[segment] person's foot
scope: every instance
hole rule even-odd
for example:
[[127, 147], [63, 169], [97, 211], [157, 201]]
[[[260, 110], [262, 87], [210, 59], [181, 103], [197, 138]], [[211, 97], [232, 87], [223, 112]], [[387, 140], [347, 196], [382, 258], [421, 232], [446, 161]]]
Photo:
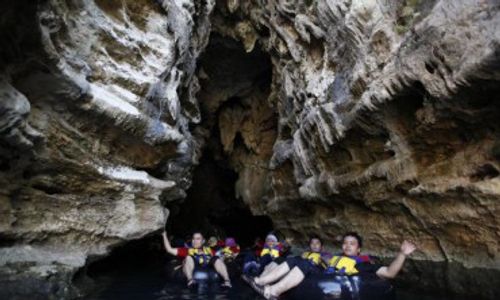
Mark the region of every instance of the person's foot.
[[257, 285], [252, 279], [250, 282], [251, 287], [259, 294], [264, 297], [265, 297], [265, 288], [262, 286]]
[[193, 279], [189, 279], [187, 283], [187, 287], [190, 288], [194, 286], [195, 285], [195, 281]]
[[252, 277], [250, 275], [246, 274], [242, 274], [241, 277], [246, 283], [251, 284], [252, 280]]
[[226, 288], [232, 288], [231, 282], [229, 280], [225, 280], [221, 285], [221, 287]]
[[254, 288], [255, 290], [259, 290], [263, 289], [263, 286], [257, 283], [255, 276], [254, 278], [249, 280], [251, 281], [249, 282], [253, 289]]
[[271, 293], [271, 289], [270, 286], [266, 286], [263, 288], [263, 292], [262, 295], [268, 300], [277, 300], [278, 298], [279, 297]]

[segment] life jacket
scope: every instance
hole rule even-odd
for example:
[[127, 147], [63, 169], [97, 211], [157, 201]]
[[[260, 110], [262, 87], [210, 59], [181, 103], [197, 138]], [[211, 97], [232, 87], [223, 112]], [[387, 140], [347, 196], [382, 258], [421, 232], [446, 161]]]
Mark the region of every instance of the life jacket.
[[225, 257], [229, 257], [234, 256], [234, 255], [239, 253], [240, 252], [240, 248], [239, 246], [231, 247], [227, 247], [227, 246], [222, 249], [222, 253]]
[[302, 254], [302, 258], [306, 259], [311, 263], [314, 265], [324, 267], [322, 268], [326, 268], [327, 267], [323, 260], [322, 261], [322, 257], [321, 253], [317, 252], [313, 252], [307, 251]]
[[334, 256], [329, 260], [328, 265], [328, 270], [337, 273], [345, 275], [354, 275], [360, 272], [355, 268], [355, 267], [358, 261], [354, 258], [353, 258], [346, 256]]
[[273, 258], [277, 258], [280, 257], [280, 249], [277, 245], [271, 248], [269, 248], [266, 244], [262, 250], [260, 254], [261, 257], [268, 254]]
[[203, 253], [199, 253], [199, 249], [193, 248], [189, 248], [188, 251], [188, 255], [193, 257], [196, 263], [197, 263], [202, 266], [206, 266], [209, 262], [212, 257], [212, 251], [210, 247], [202, 247], [201, 249]]

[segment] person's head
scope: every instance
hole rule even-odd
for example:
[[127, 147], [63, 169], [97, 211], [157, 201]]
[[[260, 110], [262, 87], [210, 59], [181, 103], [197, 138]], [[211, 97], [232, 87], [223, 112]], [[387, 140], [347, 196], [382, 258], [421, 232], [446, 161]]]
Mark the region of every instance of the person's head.
[[342, 249], [344, 255], [350, 256], [354, 256], [359, 255], [361, 250], [362, 244], [362, 239], [360, 235], [358, 233], [354, 232], [350, 232], [345, 234], [344, 233], [342, 240], [343, 240]]
[[266, 236], [265, 243], [268, 247], [272, 247], [276, 245], [278, 242], [277, 236], [271, 233]]
[[217, 246], [218, 239], [214, 236], [211, 236], [208, 241], [208, 246], [213, 247]]
[[314, 252], [319, 252], [322, 250], [323, 246], [321, 238], [318, 236], [312, 236], [309, 241], [309, 246], [311, 251]]
[[237, 245], [235, 239], [231, 237], [229, 237], [225, 239], [225, 246], [230, 247], [235, 247]]
[[195, 231], [192, 236], [192, 247], [195, 248], [201, 248], [205, 242], [205, 240], [202, 233], [198, 231]]

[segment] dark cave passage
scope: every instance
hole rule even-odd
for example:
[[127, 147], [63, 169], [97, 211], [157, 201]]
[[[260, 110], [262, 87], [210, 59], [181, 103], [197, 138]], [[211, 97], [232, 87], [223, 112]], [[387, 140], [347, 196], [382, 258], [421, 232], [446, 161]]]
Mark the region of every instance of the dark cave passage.
[[[239, 118], [234, 123], [243, 123], [252, 116], [245, 115], [259, 99], [268, 99], [272, 77], [272, 68], [269, 55], [257, 49], [247, 54], [240, 42], [213, 33], [210, 42], [198, 65], [201, 88], [199, 95], [202, 118], [201, 128], [209, 133], [200, 162], [194, 171], [192, 184], [185, 200], [180, 203], [167, 204], [171, 213], [167, 228], [175, 237], [187, 237], [195, 230], [201, 230], [207, 237], [211, 236], [224, 237], [228, 236], [235, 237], [242, 247], [251, 245], [256, 237], [262, 237], [274, 228], [272, 222], [268, 216], [255, 216], [237, 193], [235, 186], [239, 177], [238, 170], [242, 168], [236, 155], [251, 153], [240, 128], [236, 127], [227, 129], [234, 124], [222, 123], [225, 115], [236, 114]], [[234, 130], [234, 135], [230, 145], [223, 144], [228, 135], [224, 132]]]
[[[220, 124], [221, 114], [236, 111], [241, 112], [241, 123], [252, 116], [246, 115], [258, 101], [266, 100], [269, 94], [272, 77], [272, 69], [269, 56], [259, 50], [247, 53], [239, 42], [213, 34], [205, 53], [201, 58], [199, 68], [201, 89], [199, 93], [200, 109], [202, 113], [202, 122], [197, 129], [208, 132], [201, 157], [198, 164], [193, 171], [192, 183], [184, 200], [166, 203], [170, 213], [166, 228], [174, 245], [181, 246], [183, 242], [190, 239], [193, 231], [202, 231], [207, 239], [212, 235], [219, 238], [234, 237], [242, 249], [252, 246], [257, 237], [264, 238], [267, 233], [273, 230], [272, 220], [267, 216], [253, 214], [248, 204], [237, 194], [236, 187], [239, 176], [239, 172], [244, 166], [240, 160], [242, 156], [254, 154], [255, 149], [250, 149], [240, 128], [236, 128], [230, 149], [224, 144], [223, 127], [228, 124]], [[82, 283], [89, 276], [97, 287], [93, 287], [93, 299], [122, 297], [125, 289], [149, 298], [156, 298], [150, 291], [164, 289], [166, 276], [165, 266], [172, 257], [165, 253], [160, 235], [156, 233], [138, 240], [130, 242], [113, 250], [110, 256], [89, 265], [86, 270], [77, 275]], [[256, 299], [256, 295], [241, 282], [235, 279], [236, 288], [228, 299], [242, 299], [242, 290], [247, 299]], [[174, 286], [174, 294], [180, 291], [180, 297], [187, 297], [183, 288], [167, 283], [167, 290]], [[104, 292], [99, 292], [100, 281], [105, 283]], [[113, 278], [111, 284], [105, 282], [110, 278]]]
[[242, 200], [235, 197], [235, 183], [237, 179], [237, 174], [225, 165], [223, 161], [216, 161], [209, 150], [203, 157], [194, 173], [192, 186], [188, 191], [187, 197], [183, 202], [169, 207], [171, 214], [166, 228], [175, 238], [188, 238], [194, 230], [201, 230], [207, 238], [212, 235], [219, 237], [232, 236], [243, 246], [250, 246], [256, 237], [262, 237], [273, 228], [270, 218], [263, 216], [254, 216]]
[[[199, 68], [201, 87], [199, 94], [202, 117], [200, 129], [209, 133], [200, 161], [194, 170], [191, 187], [187, 190], [187, 197], [181, 201], [166, 203], [170, 213], [166, 228], [172, 241], [179, 243], [190, 238], [193, 231], [198, 230], [202, 231], [207, 239], [211, 236], [222, 238], [232, 236], [243, 248], [252, 245], [256, 237], [263, 237], [274, 228], [272, 221], [268, 216], [253, 215], [249, 207], [236, 193], [235, 186], [239, 176], [233, 158], [223, 147], [219, 121], [220, 115], [224, 110], [242, 107], [248, 109], [249, 101], [257, 93], [259, 97], [267, 97], [272, 79], [272, 69], [269, 56], [258, 49], [246, 54], [241, 43], [229, 38], [222, 37], [217, 34], [212, 34], [209, 45], [201, 58]], [[123, 271], [148, 265], [163, 264], [167, 259], [159, 233], [126, 244], [113, 250], [110, 256], [92, 263], [85, 271], [89, 276], [94, 277], [107, 272]], [[241, 133], [237, 131], [233, 143], [233, 149], [247, 150]]]

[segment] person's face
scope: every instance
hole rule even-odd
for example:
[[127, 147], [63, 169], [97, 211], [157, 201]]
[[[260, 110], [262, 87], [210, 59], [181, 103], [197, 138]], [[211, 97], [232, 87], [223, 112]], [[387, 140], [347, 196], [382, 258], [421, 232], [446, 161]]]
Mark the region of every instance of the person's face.
[[310, 250], [313, 252], [320, 252], [322, 248], [322, 245], [320, 240], [318, 239], [312, 239], [310, 242], [309, 247], [310, 245]]
[[269, 247], [273, 247], [276, 243], [271, 239], [267, 239], [266, 241], [266, 245]]
[[218, 242], [216, 238], [210, 238], [208, 242], [208, 245], [211, 247], [215, 247], [217, 245], [217, 241]]
[[194, 233], [192, 237], [192, 246], [195, 248], [199, 248], [203, 246], [204, 240], [203, 236], [199, 233]]
[[350, 236], [346, 236], [343, 241], [342, 249], [344, 254], [345, 255], [350, 256], [354, 256], [359, 255], [360, 251], [360, 249], [358, 241], [355, 237]]

